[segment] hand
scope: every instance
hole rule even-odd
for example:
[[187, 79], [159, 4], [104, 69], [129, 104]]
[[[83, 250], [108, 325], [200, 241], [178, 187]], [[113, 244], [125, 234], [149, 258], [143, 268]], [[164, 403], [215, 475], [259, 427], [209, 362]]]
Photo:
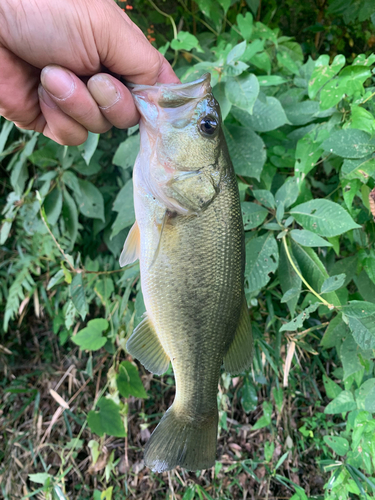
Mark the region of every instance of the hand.
[[20, 128], [35, 130], [61, 144], [78, 145], [86, 140], [88, 131], [103, 133], [113, 125], [119, 128], [127, 128], [136, 124], [139, 116], [129, 91], [117, 78], [102, 72], [104, 68], [130, 82], [146, 84], [179, 82], [170, 65], [160, 53], [150, 44], [141, 31], [112, 0], [0, 0], [0, 114], [12, 121]]

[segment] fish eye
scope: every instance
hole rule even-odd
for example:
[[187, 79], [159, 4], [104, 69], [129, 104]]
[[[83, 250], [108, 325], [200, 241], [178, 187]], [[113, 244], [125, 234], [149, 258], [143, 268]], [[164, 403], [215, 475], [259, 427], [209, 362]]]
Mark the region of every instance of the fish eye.
[[201, 132], [204, 136], [212, 136], [215, 132], [218, 126], [218, 121], [214, 116], [210, 115], [207, 115], [200, 119], [199, 128]]

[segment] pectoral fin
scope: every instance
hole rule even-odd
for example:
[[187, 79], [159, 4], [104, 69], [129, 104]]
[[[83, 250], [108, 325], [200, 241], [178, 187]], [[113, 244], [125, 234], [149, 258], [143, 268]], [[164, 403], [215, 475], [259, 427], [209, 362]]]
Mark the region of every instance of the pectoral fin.
[[140, 250], [140, 238], [139, 227], [136, 221], [130, 230], [126, 239], [124, 245], [120, 258], [119, 262], [121, 267], [123, 267], [134, 262], [139, 258]]
[[127, 342], [126, 347], [129, 353], [143, 364], [146, 369], [155, 374], [161, 375], [167, 371], [169, 365], [170, 359], [162, 346], [152, 323], [146, 314], [141, 323], [137, 326]]
[[235, 336], [224, 359], [224, 367], [227, 372], [233, 375], [238, 374], [250, 367], [253, 354], [253, 340], [249, 315], [245, 297], [244, 297], [240, 315], [240, 317]]

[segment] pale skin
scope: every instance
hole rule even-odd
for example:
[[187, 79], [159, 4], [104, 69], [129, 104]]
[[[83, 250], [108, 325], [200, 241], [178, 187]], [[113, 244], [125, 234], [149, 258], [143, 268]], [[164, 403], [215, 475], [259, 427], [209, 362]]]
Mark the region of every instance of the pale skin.
[[[152, 85], [157, 82], [168, 83], [180, 83], [168, 62], [149, 42], [141, 31], [119, 7], [111, 0], [0, 0], [0, 114], [23, 129], [35, 130], [61, 144], [78, 145], [86, 140], [88, 132], [103, 133], [112, 127], [127, 128], [136, 124], [140, 118], [129, 91], [121, 81]], [[103, 70], [107, 70], [116, 76], [110, 75]]]

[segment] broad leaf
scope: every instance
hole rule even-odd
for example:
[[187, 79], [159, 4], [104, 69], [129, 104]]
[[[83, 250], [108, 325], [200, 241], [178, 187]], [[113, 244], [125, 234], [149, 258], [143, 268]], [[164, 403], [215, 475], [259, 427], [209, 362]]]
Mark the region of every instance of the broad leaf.
[[352, 393], [348, 391], [342, 391], [325, 409], [324, 413], [329, 414], [338, 414], [350, 411], [356, 409], [357, 405], [355, 401]]
[[44, 208], [48, 223], [52, 226], [56, 224], [61, 212], [63, 203], [63, 197], [60, 189], [56, 187], [48, 194], [44, 202]]
[[311, 76], [308, 86], [308, 91], [310, 99], [314, 99], [317, 94], [322, 87], [331, 79], [338, 73], [345, 64], [345, 57], [342, 55], [337, 55], [334, 59], [331, 65], [329, 65], [329, 55], [322, 55], [315, 61], [315, 68]]
[[246, 257], [245, 278], [247, 282], [247, 290], [251, 292], [259, 290], [269, 282], [270, 278], [269, 274], [275, 272], [278, 267], [278, 251], [277, 244], [273, 236], [269, 234], [265, 234], [265, 235], [255, 238], [247, 242], [246, 247]]
[[224, 129], [226, 139], [229, 151], [233, 164], [235, 170], [238, 175], [242, 175], [248, 177], [253, 177], [259, 181], [266, 158], [266, 150], [263, 140], [254, 132], [250, 128], [246, 128], [228, 124]]
[[253, 194], [257, 201], [263, 205], [268, 208], [274, 209], [275, 207], [275, 200], [273, 195], [270, 191], [263, 189], [259, 189], [261, 190], [253, 190]]
[[254, 228], [258, 226], [263, 223], [266, 218], [268, 214], [268, 210], [261, 206], [257, 204], [250, 202], [242, 202], [241, 207], [244, 226], [244, 230], [249, 230]]
[[264, 96], [262, 100], [258, 99], [255, 102], [252, 114], [250, 114], [236, 107], [233, 107], [231, 112], [235, 118], [245, 126], [253, 128], [256, 132], [265, 132], [274, 130], [289, 122], [288, 121], [280, 102], [276, 98], [272, 97]]
[[82, 273], [76, 273], [71, 283], [70, 288], [71, 297], [74, 305], [83, 320], [84, 320], [88, 311], [88, 306], [86, 300], [84, 288], [83, 284]]
[[292, 320], [289, 322], [283, 325], [280, 329], [280, 331], [295, 331], [299, 328], [302, 328], [305, 320], [309, 319], [311, 314], [316, 311], [321, 304], [320, 302], [316, 302], [316, 303], [309, 306], [301, 313]]
[[330, 247], [333, 245], [316, 234], [310, 231], [306, 230], [291, 230], [290, 235], [296, 242], [303, 246], [310, 247]]
[[[302, 283], [300, 278], [292, 266], [288, 258], [283, 243], [280, 246], [280, 258], [278, 271], [278, 275], [282, 291], [283, 291], [286, 302], [292, 316], [294, 315], [297, 303], [300, 295], [301, 289], [301, 283]], [[289, 246], [289, 252], [294, 263], [298, 270], [299, 268], [298, 264], [294, 258], [292, 249]], [[291, 297], [285, 298], [286, 294], [292, 290], [297, 290], [297, 293]]]
[[322, 143], [322, 147], [325, 151], [330, 152], [345, 158], [362, 158], [374, 151], [375, 147], [375, 139], [365, 132], [360, 130], [352, 129], [344, 129], [335, 132], [327, 139]]
[[129, 396], [133, 396], [139, 398], [147, 398], [148, 396], [145, 390], [139, 375], [137, 368], [131, 362], [127, 361], [123, 361], [120, 365], [118, 374], [116, 380], [117, 386], [120, 393], [122, 397], [128, 398]]
[[322, 285], [320, 292], [322, 294], [328, 293], [339, 289], [342, 287], [345, 281], [346, 276], [345, 274], [341, 274], [339, 275], [335, 275], [330, 277], [326, 279]]
[[176, 38], [171, 41], [171, 45], [172, 49], [177, 50], [182, 50], [189, 51], [195, 48], [199, 52], [203, 52], [202, 48], [200, 47], [198, 39], [192, 34], [188, 32], [184, 31], [179, 31]]
[[323, 439], [326, 444], [331, 447], [336, 454], [340, 456], [343, 456], [347, 454], [347, 453], [350, 449], [348, 440], [344, 438], [336, 436], [324, 436]]
[[122, 188], [118, 194], [113, 205], [113, 210], [118, 212], [116, 219], [112, 226], [112, 232], [111, 236], [112, 238], [118, 234], [121, 230], [130, 226], [134, 223], [135, 219], [134, 205], [133, 196], [133, 182], [131, 178]]
[[125, 437], [126, 433], [121, 415], [120, 414], [120, 408], [113, 400], [106, 398], [102, 398], [98, 401], [97, 405], [99, 409], [98, 411], [90, 411], [87, 417], [87, 421], [91, 431], [101, 437], [105, 434], [117, 437]]
[[331, 201], [324, 199], [315, 199], [294, 207], [290, 212], [294, 217], [304, 228], [322, 236], [331, 237], [339, 235], [352, 229], [362, 227], [355, 223], [349, 214], [339, 205]]
[[100, 219], [104, 221], [104, 202], [103, 197], [100, 191], [90, 182], [85, 180], [79, 179], [79, 185], [81, 193], [80, 197], [75, 192], [74, 194], [78, 207], [81, 213], [87, 217], [96, 219]]
[[259, 92], [259, 85], [258, 80], [254, 74], [247, 74], [229, 78], [226, 83], [225, 90], [228, 99], [231, 103], [239, 108], [251, 113]]
[[108, 329], [109, 324], [107, 320], [100, 318], [89, 321], [86, 327], [79, 331], [76, 335], [72, 337], [72, 341], [82, 349], [87, 350], [94, 351], [99, 349], [104, 346], [108, 339], [102, 334]]
[[112, 163], [125, 169], [128, 168], [133, 168], [136, 158], [139, 152], [140, 146], [140, 134], [132, 135], [119, 145], [117, 149], [113, 158]]
[[375, 348], [375, 304], [369, 302], [355, 301], [351, 301], [348, 305], [343, 307], [342, 311], [351, 330], [354, 338], [360, 347], [365, 350]]

